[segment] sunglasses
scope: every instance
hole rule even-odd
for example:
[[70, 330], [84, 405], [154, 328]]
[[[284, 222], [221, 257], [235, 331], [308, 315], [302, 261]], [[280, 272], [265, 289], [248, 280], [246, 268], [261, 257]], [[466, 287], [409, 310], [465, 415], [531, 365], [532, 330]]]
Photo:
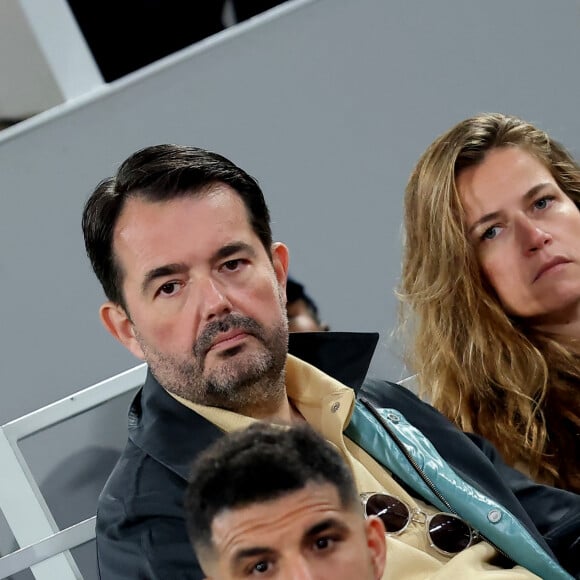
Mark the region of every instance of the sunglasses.
[[426, 533], [431, 547], [440, 553], [449, 556], [456, 554], [467, 548], [480, 539], [478, 533], [469, 526], [464, 520], [453, 514], [441, 512], [429, 515], [418, 509], [413, 509], [396, 497], [383, 493], [364, 493], [360, 495], [366, 517], [377, 516], [381, 519], [385, 527], [387, 535], [398, 535], [404, 532], [412, 521], [425, 524]]

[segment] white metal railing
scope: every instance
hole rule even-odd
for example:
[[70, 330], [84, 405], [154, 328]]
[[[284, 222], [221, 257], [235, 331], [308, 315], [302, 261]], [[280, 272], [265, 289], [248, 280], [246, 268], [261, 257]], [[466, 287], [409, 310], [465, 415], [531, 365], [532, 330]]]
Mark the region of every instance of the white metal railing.
[[147, 370], [144, 363], [8, 423], [0, 427], [0, 508], [16, 541], [21, 549], [0, 558], [0, 579], [25, 569], [30, 568], [36, 580], [64, 580], [83, 579], [69, 551], [73, 547], [86, 543], [95, 537], [95, 516], [60, 531], [18, 446], [20, 440], [95, 408], [144, 384]]

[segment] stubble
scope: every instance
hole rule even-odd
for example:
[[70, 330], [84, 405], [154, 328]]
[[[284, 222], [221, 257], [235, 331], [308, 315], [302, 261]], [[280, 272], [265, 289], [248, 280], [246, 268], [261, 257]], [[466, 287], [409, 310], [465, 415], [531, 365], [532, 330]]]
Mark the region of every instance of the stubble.
[[[267, 330], [252, 318], [237, 314], [231, 313], [218, 320], [208, 323], [192, 348], [192, 355], [185, 360], [152, 348], [135, 329], [135, 333], [152, 374], [165, 389], [194, 403], [221, 408], [249, 416], [273, 412], [278, 407], [285, 396], [285, 366], [288, 347], [287, 317], [282, 316], [277, 324]], [[214, 339], [220, 334], [234, 329], [241, 330], [250, 336], [245, 343], [217, 353], [213, 353], [214, 362], [212, 371], [206, 369], [207, 356]]]

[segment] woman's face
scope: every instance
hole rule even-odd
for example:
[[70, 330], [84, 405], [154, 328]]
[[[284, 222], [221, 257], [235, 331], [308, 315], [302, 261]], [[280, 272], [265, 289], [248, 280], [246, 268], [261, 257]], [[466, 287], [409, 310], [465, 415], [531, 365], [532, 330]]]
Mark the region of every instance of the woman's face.
[[508, 314], [529, 320], [532, 324], [545, 325], [569, 322], [580, 314], [580, 212], [574, 203], [559, 187], [548, 169], [535, 157], [521, 148], [511, 146], [491, 150], [480, 164], [463, 170], [457, 177], [457, 186], [466, 216], [466, 227], [470, 241], [474, 244], [482, 272], [497, 294], [501, 303]]

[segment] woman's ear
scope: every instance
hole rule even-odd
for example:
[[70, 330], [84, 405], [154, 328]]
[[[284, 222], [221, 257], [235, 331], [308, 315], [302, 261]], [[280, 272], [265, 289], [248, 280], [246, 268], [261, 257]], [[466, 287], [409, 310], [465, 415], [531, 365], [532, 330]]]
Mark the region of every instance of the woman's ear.
[[101, 320], [104, 326], [111, 335], [122, 344], [136, 357], [143, 360], [145, 357], [140, 345], [135, 336], [134, 326], [125, 309], [120, 305], [109, 301], [102, 305], [99, 312]]

